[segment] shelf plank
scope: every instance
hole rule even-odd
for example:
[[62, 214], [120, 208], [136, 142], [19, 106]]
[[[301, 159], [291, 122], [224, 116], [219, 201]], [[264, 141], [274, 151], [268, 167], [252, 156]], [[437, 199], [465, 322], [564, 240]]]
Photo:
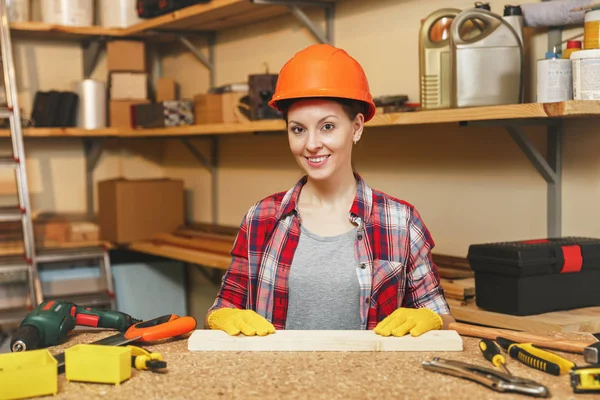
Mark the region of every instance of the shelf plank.
[[16, 38], [26, 38], [40, 40], [40, 39], [49, 40], [69, 40], [78, 41], [100, 36], [123, 36], [125, 31], [119, 28], [107, 28], [99, 26], [86, 26], [78, 27], [50, 24], [32, 21], [30, 22], [13, 22], [10, 24], [11, 30], [11, 35]]
[[227, 270], [231, 262], [231, 256], [205, 251], [183, 248], [166, 244], [157, 244], [151, 241], [138, 241], [130, 244], [126, 247], [130, 250], [139, 252], [189, 263], [201, 265], [206, 267]]
[[[568, 101], [559, 103], [533, 103], [440, 110], [428, 110], [408, 112], [377, 114], [365, 127], [380, 127], [411, 126], [442, 123], [457, 123], [461, 122], [503, 120], [508, 121], [534, 119], [565, 118], [600, 117], [600, 101]], [[285, 132], [285, 122], [281, 120], [261, 120], [242, 123], [204, 124], [162, 128], [144, 129], [133, 129], [109, 128], [90, 130], [75, 128], [27, 128], [23, 130], [25, 137], [37, 138], [84, 137], [146, 138], [151, 137], [158, 138], [215, 135], [251, 134], [265, 132]], [[0, 129], [0, 137], [9, 137], [9, 129]]]
[[209, 3], [190, 6], [165, 15], [143, 21], [125, 29], [125, 35], [137, 35], [149, 30], [194, 30], [199, 31], [220, 30], [233, 27], [284, 14], [289, 12], [288, 7], [269, 5], [257, 5], [248, 0], [214, 0]]
[[[11, 23], [11, 32], [14, 37], [51, 40], [67, 40], [80, 41], [100, 36], [117, 37], [159, 37], [156, 32], [196, 31], [201, 32], [221, 30], [245, 25], [290, 13], [290, 8], [280, 5], [255, 4], [250, 0], [214, 0], [209, 3], [190, 6], [165, 15], [145, 20], [126, 28], [107, 28], [100, 26], [86, 26], [76, 27], [51, 24], [36, 21]], [[333, 2], [336, 0], [320, 0], [324, 2]]]
[[572, 100], [558, 103], [531, 103], [491, 106], [434, 110], [425, 110], [413, 112], [378, 114], [365, 126], [420, 125], [425, 124], [446, 123], [476, 121], [536, 119], [559, 118], [566, 118], [600, 116], [600, 101], [576, 101]]

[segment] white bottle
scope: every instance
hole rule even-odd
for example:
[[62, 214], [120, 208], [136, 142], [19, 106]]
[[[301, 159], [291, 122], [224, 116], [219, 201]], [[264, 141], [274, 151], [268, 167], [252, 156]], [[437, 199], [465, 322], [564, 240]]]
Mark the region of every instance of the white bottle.
[[521, 7], [519, 6], [505, 5], [503, 17], [516, 31], [521, 41], [522, 45], [524, 45], [523, 41], [524, 39], [524, 20]]

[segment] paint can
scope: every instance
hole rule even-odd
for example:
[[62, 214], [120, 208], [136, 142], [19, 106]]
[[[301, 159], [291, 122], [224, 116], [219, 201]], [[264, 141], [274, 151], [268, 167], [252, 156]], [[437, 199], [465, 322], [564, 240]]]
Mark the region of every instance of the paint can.
[[586, 13], [584, 19], [584, 49], [595, 49], [600, 48], [600, 10], [592, 10], [587, 12]]
[[555, 52], [547, 52], [545, 59], [537, 60], [537, 91], [536, 102], [541, 103], [559, 102], [571, 100], [573, 95], [573, 87], [572, 68], [571, 61], [566, 59], [558, 58]]
[[98, 25], [109, 28], [126, 28], [142, 21], [142, 19], [138, 17], [136, 5], [138, 1], [134, 0], [98, 0], [97, 5]]
[[106, 97], [107, 97], [105, 82], [90, 79], [86, 79], [76, 83], [76, 91], [79, 97], [79, 101], [77, 121], [77, 127], [85, 129], [97, 129], [107, 127]]
[[572, 53], [571, 57], [573, 78], [573, 100], [600, 100], [600, 49], [586, 49]]
[[42, 19], [45, 23], [68, 26], [94, 26], [94, 15], [93, 0], [43, 0], [41, 3], [41, 7]]

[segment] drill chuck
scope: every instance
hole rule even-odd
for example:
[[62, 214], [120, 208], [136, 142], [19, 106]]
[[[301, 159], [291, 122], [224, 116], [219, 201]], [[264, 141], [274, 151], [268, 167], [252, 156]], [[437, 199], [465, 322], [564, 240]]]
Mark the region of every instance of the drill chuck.
[[37, 328], [31, 325], [24, 325], [19, 328], [14, 335], [11, 341], [11, 348], [12, 352], [16, 352], [29, 350], [33, 350], [37, 349], [40, 345], [41, 340], [40, 333]]

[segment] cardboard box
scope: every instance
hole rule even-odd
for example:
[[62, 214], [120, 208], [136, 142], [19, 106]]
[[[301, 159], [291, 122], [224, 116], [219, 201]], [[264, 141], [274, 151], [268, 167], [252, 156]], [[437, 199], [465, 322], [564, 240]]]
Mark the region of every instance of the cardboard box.
[[158, 233], [172, 232], [184, 224], [184, 184], [182, 180], [168, 179], [142, 179], [130, 180], [123, 178], [118, 178], [98, 182], [98, 223], [101, 239], [123, 244], [139, 240], [149, 239]]
[[129, 40], [113, 40], [107, 42], [106, 54], [107, 60], [107, 67], [108, 71], [131, 71], [146, 72], [146, 65], [145, 44], [143, 41]]
[[133, 72], [114, 72], [110, 74], [110, 100], [131, 100], [148, 99], [148, 77], [147, 73]]
[[156, 97], [155, 101], [158, 102], [173, 100], [177, 100], [178, 96], [177, 95], [177, 85], [174, 79], [170, 78], [159, 78], [156, 83]]
[[194, 115], [196, 124], [246, 122], [250, 119], [245, 117], [237, 108], [241, 98], [247, 94], [243, 92], [228, 92], [221, 94], [199, 94], [194, 97]]
[[173, 127], [178, 126], [193, 125], [194, 121], [193, 102], [190, 100], [173, 100], [157, 103], [138, 105], [134, 106], [132, 110], [133, 128], [150, 128]]
[[139, 104], [145, 104], [149, 103], [148, 99], [143, 100], [111, 100], [109, 104], [109, 127], [126, 128], [132, 128], [133, 126], [132, 111], [131, 106]]

